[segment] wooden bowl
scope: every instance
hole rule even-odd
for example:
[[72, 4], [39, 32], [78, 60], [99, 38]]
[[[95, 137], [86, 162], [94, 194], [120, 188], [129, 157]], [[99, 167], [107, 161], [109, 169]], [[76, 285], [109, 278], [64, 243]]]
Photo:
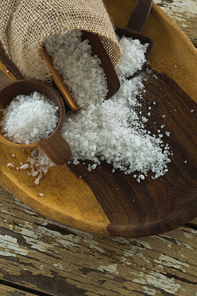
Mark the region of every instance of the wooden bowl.
[[[50, 160], [56, 164], [64, 164], [68, 162], [71, 158], [72, 154], [70, 147], [61, 135], [60, 130], [64, 121], [65, 115], [64, 103], [63, 102], [60, 95], [53, 89], [53, 87], [46, 83], [41, 81], [31, 80], [23, 80], [15, 82], [11, 81], [6, 78], [4, 73], [0, 70], [1, 72], [1, 84], [6, 80], [5, 84], [10, 83], [10, 84], [4, 87], [0, 92], [0, 109], [4, 109], [16, 96], [21, 94], [28, 95], [36, 91], [45, 95], [56, 104], [59, 108], [59, 120], [56, 128], [53, 133], [46, 138], [41, 141], [27, 145], [14, 143], [3, 136], [3, 135], [0, 131], [0, 142], [13, 148], [25, 150], [29, 150], [38, 149], [42, 151]], [[3, 112], [0, 112], [0, 121], [3, 116]]]
[[[197, 107], [197, 51], [189, 40], [181, 30], [158, 6], [153, 3], [153, 7], [142, 34], [154, 40], [155, 44], [152, 52], [149, 58], [150, 64], [157, 72], [147, 75], [146, 92], [144, 99], [143, 111], [146, 113], [153, 100], [157, 102], [149, 129], [155, 129], [165, 123], [165, 129], [170, 132], [170, 137], [165, 136], [165, 143], [168, 142], [173, 152], [172, 160], [168, 167], [169, 171], [162, 177], [155, 180], [151, 179], [151, 174], [143, 181], [138, 183], [132, 175], [127, 175], [117, 170], [114, 174], [110, 165], [103, 163], [90, 173], [87, 168], [88, 164], [58, 166], [50, 169], [37, 187], [34, 183], [34, 179], [29, 177], [25, 171], [17, 171], [16, 167], [20, 162], [24, 163], [29, 155], [26, 151], [17, 150], [4, 145], [0, 145], [0, 183], [16, 197], [27, 205], [43, 215], [61, 223], [86, 231], [104, 235], [139, 237], [165, 232], [185, 224], [197, 216], [197, 121], [196, 117]], [[116, 26], [124, 28], [127, 24], [132, 10], [136, 2], [135, 0], [104, 0], [107, 9]], [[13, 168], [6, 167], [8, 162], [13, 163]], [[154, 121], [159, 125], [154, 127]], [[159, 79], [154, 79], [156, 74]], [[42, 198], [39, 193], [43, 194]]]

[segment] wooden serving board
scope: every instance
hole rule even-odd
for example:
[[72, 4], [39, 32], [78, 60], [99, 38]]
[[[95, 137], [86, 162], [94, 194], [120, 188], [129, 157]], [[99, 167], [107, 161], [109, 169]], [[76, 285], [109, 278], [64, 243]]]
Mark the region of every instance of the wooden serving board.
[[[164, 136], [164, 142], [168, 143], [173, 153], [171, 162], [168, 166], [169, 171], [163, 177], [153, 180], [150, 174], [145, 180], [138, 183], [132, 174], [126, 175], [120, 171], [112, 172], [112, 167], [104, 162], [90, 173], [87, 169], [88, 163], [84, 164], [52, 167], [41, 180], [40, 184], [36, 186], [33, 178], [28, 176], [26, 171], [16, 169], [20, 164], [25, 162], [29, 154], [29, 151], [21, 151], [0, 145], [0, 184], [21, 201], [41, 214], [62, 223], [79, 229], [104, 235], [125, 236], [137, 237], [160, 233], [173, 229], [189, 221], [197, 216], [197, 96], [197, 51], [189, 40], [179, 28], [159, 7], [154, 4], [148, 21], [142, 34], [154, 39], [156, 43], [149, 60], [151, 66], [157, 71], [147, 74], [146, 91], [144, 98], [143, 111], [146, 117], [149, 108], [156, 101], [156, 107], [152, 109], [152, 113], [147, 128], [155, 133], [161, 125], [165, 123], [165, 130], [170, 132], [170, 137]], [[116, 26], [125, 27], [136, 1], [106, 0], [104, 2]], [[7, 58], [1, 49], [1, 59], [3, 63], [0, 67], [4, 67], [4, 72], [8, 68], [19, 80], [22, 76]], [[14, 165], [13, 169], [7, 166], [7, 162], [12, 162]]]

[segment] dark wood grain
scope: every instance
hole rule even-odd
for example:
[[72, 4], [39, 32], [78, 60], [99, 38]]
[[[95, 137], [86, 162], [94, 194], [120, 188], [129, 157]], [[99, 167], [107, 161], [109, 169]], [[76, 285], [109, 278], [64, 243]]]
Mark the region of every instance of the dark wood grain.
[[[185, 223], [196, 216], [197, 210], [197, 160], [196, 156], [197, 146], [197, 104], [186, 94], [182, 90], [174, 81], [164, 74], [160, 74], [152, 70], [152, 74], [146, 74], [148, 79], [145, 83], [146, 92], [143, 96], [143, 115], [147, 117], [148, 108], [151, 107], [151, 116], [146, 127], [150, 131], [158, 136], [161, 125], [166, 125], [162, 131], [164, 143], [168, 143], [173, 154], [171, 157], [171, 162], [168, 166], [169, 171], [163, 176], [157, 179], [153, 180], [150, 173], [146, 180], [139, 183], [133, 178], [133, 174], [127, 175], [120, 171], [112, 172], [113, 167], [105, 163], [90, 173], [87, 169], [87, 165], [69, 166], [74, 173], [81, 176], [94, 192], [94, 194], [101, 205], [110, 222], [108, 230], [111, 235], [121, 235], [144, 236], [167, 231]], [[170, 138], [165, 134], [165, 130], [170, 132]], [[153, 78], [155, 74], [157, 79]], [[152, 104], [156, 101], [156, 105]]]

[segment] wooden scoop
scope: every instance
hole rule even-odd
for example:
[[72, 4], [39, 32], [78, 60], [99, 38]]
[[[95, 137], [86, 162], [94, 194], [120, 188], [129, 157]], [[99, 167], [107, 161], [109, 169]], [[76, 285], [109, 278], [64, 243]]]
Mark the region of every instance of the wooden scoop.
[[[59, 120], [56, 128], [53, 133], [46, 138], [38, 142], [26, 145], [14, 143], [5, 138], [0, 131], [0, 142], [11, 147], [25, 150], [38, 149], [42, 151], [53, 163], [60, 165], [67, 163], [70, 159], [72, 155], [72, 152], [70, 147], [64, 138], [61, 136], [60, 131], [62, 125], [65, 117], [65, 110], [63, 101], [61, 97], [54, 89], [54, 88], [47, 83], [41, 81], [33, 80], [26, 80], [14, 81], [9, 78], [1, 69], [0, 72], [0, 109], [4, 109], [12, 100], [15, 96], [22, 94], [28, 95], [36, 91], [47, 96], [47, 98], [53, 101], [59, 108]], [[2, 112], [0, 112], [0, 122], [3, 116]]]
[[[92, 48], [92, 53], [93, 55], [97, 55], [100, 60], [101, 60], [101, 64], [100, 65], [103, 69], [107, 78], [107, 83], [109, 91], [108, 92], [106, 99], [107, 99], [114, 95], [118, 90], [120, 86], [120, 82], [112, 63], [100, 39], [98, 35], [90, 32], [85, 31], [81, 31], [83, 32], [82, 40], [88, 39], [90, 44]], [[40, 50], [40, 54], [43, 60], [45, 60], [47, 64], [52, 75], [53, 80], [57, 86], [61, 93], [68, 106], [73, 110], [76, 111], [80, 110], [79, 106], [77, 104], [72, 97], [68, 88], [64, 83], [62, 78], [61, 76], [54, 67], [52, 61], [45, 48], [43, 46]]]
[[145, 54], [147, 60], [154, 46], [155, 42], [155, 41], [147, 37], [142, 35], [141, 33], [145, 25], [150, 13], [152, 6], [152, 4], [153, 0], [137, 0], [136, 4], [132, 12], [128, 23], [126, 28], [124, 28], [116, 27], [116, 34], [120, 37], [124, 36], [127, 37], [131, 37], [134, 39], [139, 39], [142, 44], [148, 43], [149, 44], [147, 50]]

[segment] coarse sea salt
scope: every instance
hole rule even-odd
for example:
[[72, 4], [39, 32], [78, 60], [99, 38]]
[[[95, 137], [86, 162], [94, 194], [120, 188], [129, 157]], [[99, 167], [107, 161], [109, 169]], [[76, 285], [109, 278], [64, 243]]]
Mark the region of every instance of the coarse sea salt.
[[81, 108], [87, 106], [91, 103], [94, 104], [98, 102], [106, 97], [108, 91], [107, 86], [107, 80], [104, 71], [100, 66], [101, 61], [96, 55], [92, 56], [92, 49], [90, 44], [88, 40], [82, 40], [82, 32], [79, 30], [74, 30], [64, 34], [58, 34], [50, 36], [46, 39], [44, 44], [48, 53], [51, 57], [53, 61], [54, 68], [59, 72], [62, 77], [64, 82], [69, 89], [73, 97], [77, 103]]
[[[81, 108], [79, 112], [68, 112], [61, 131], [62, 135], [70, 144], [73, 154], [72, 162], [77, 165], [79, 161], [89, 160], [93, 163], [89, 165], [89, 170], [93, 169], [104, 160], [108, 163], [113, 164], [114, 169], [120, 169], [128, 173], [139, 171], [137, 180], [144, 179], [144, 175], [150, 170], [155, 174], [155, 177], [162, 175], [167, 171], [167, 164], [170, 160], [169, 157], [169, 147], [164, 145], [161, 139], [162, 135], [158, 137], [150, 135], [146, 130], [144, 123], [149, 120], [144, 117], [141, 121], [135, 109], [140, 106], [140, 94], [144, 88], [143, 81], [143, 76], [139, 74], [138, 76], [130, 80], [126, 80], [126, 77], [132, 76], [136, 71], [140, 70], [145, 62], [145, 54], [148, 44], [142, 45], [139, 40], [134, 40], [130, 38], [124, 37], [119, 40], [119, 44], [121, 49], [121, 58], [119, 63], [116, 67], [116, 71], [119, 76], [121, 83], [120, 90], [110, 100], [105, 100], [105, 94], [107, 93], [107, 87], [104, 82], [104, 74], [98, 75], [99, 71], [99, 62], [95, 62], [95, 66], [97, 75], [90, 76], [94, 83], [89, 83], [87, 89], [83, 80], [85, 76], [90, 70], [82, 67], [86, 64], [88, 69], [93, 59], [89, 45], [87, 40], [81, 42], [81, 32], [77, 30], [64, 35], [59, 35], [51, 36], [45, 43], [47, 50], [52, 57], [53, 61], [55, 67], [65, 79], [65, 83], [70, 83], [71, 90], [79, 87], [79, 91], [86, 95], [78, 101], [78, 92], [74, 93]], [[102, 88], [106, 87], [106, 90], [98, 95], [97, 89], [101, 88], [100, 83], [103, 79]], [[88, 54], [83, 54], [87, 49], [88, 46]], [[91, 96], [94, 92], [97, 98]], [[79, 51], [78, 48], [83, 48], [84, 50]], [[70, 62], [68, 67], [67, 58]], [[152, 116], [149, 111], [148, 116]]]
[[0, 123], [0, 127], [4, 137], [15, 143], [24, 144], [28, 144], [37, 142], [49, 136], [55, 129], [57, 125], [59, 119], [58, 114], [58, 107], [44, 95], [37, 92], [34, 92], [29, 95], [19, 95], [14, 98], [11, 102], [3, 111], [3, 117]]
[[[91, 48], [87, 41], [81, 41], [81, 33], [78, 29], [62, 35], [57, 35], [51, 36], [44, 42], [48, 53], [52, 56], [54, 67], [59, 71], [81, 109], [77, 112], [70, 111], [66, 113], [66, 117], [61, 132], [62, 136], [67, 140], [71, 147], [73, 155], [71, 162], [76, 165], [86, 160], [90, 161], [88, 168], [90, 171], [94, 169], [103, 161], [113, 165], [112, 172], [119, 168], [127, 174], [133, 173], [133, 177], [139, 182], [145, 178], [150, 170], [152, 173], [152, 178], [157, 178], [165, 174], [168, 170], [167, 165], [170, 161], [170, 147], [161, 140], [162, 136], [161, 132], [158, 137], [147, 130], [145, 125], [148, 120], [145, 116], [138, 116], [143, 112], [139, 111], [142, 104], [143, 92], [145, 91], [143, 82], [144, 78], [142, 73], [127, 81], [126, 77], [131, 76], [138, 70], [141, 69], [145, 61], [145, 53], [147, 46], [143, 45], [138, 41], [123, 37], [119, 42], [122, 54], [121, 60], [117, 66], [116, 70], [120, 78], [121, 86], [118, 92], [108, 100], [105, 100], [107, 89], [106, 79], [97, 57], [92, 57]], [[31, 170], [27, 173], [32, 176], [36, 176], [35, 184], [39, 184], [42, 174], [46, 172], [53, 164], [40, 152], [33, 151], [27, 162], [29, 162]]]
[[138, 39], [134, 39], [134, 40], [128, 37], [122, 37], [124, 38], [120, 38], [119, 43], [121, 50], [121, 56], [120, 61], [116, 67], [116, 71], [118, 76], [119, 76], [119, 79], [123, 79], [126, 77], [132, 76], [134, 74], [138, 71], [142, 69], [142, 67], [146, 61], [144, 52], [145, 53], [146, 51], [149, 43], [143, 44], [142, 45]]
[[78, 164], [80, 160], [90, 160], [94, 163], [89, 165], [89, 170], [95, 169], [97, 164], [104, 160], [108, 163], [113, 164], [114, 169], [119, 169], [124, 171], [128, 174], [137, 171], [139, 172], [137, 180], [143, 180], [145, 175], [151, 170], [155, 174], [155, 178], [165, 174], [169, 160], [169, 147], [164, 145], [160, 137], [153, 136], [148, 133], [142, 120], [141, 121], [135, 109], [140, 106], [139, 98], [137, 99], [135, 93], [143, 86], [142, 82], [143, 76], [128, 80], [121, 84], [121, 87], [117, 94], [114, 95], [112, 99], [107, 100], [99, 104], [87, 106], [88, 108], [77, 113], [71, 112], [67, 114], [61, 131], [62, 135], [69, 143], [72, 149], [73, 155], [73, 163]]
[[42, 176], [48, 172], [49, 168], [53, 167], [56, 165], [50, 161], [40, 150], [33, 150], [28, 158], [27, 157], [26, 164], [27, 162], [29, 166], [29, 170], [27, 172], [28, 175], [34, 177], [36, 177], [34, 182], [37, 186], [38, 185]]

